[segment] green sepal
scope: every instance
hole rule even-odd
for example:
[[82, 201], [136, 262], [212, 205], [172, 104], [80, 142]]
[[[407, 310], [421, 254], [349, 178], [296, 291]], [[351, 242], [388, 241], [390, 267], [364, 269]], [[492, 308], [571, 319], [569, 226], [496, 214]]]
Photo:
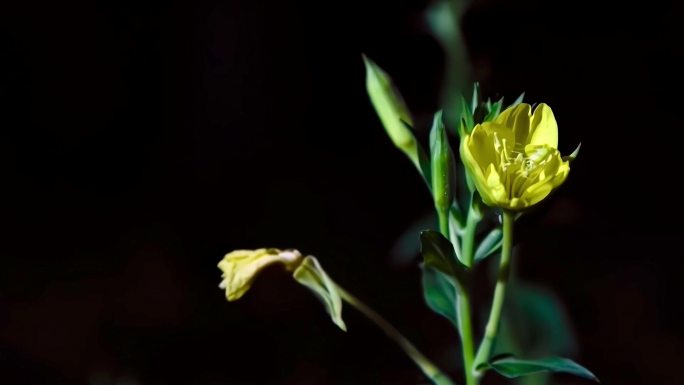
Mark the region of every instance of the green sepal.
[[311, 256], [307, 256], [297, 268], [293, 274], [294, 279], [301, 284], [311, 290], [324, 305], [333, 322], [342, 330], [346, 332], [346, 326], [342, 318], [342, 300], [336, 284], [332, 281], [323, 269], [317, 259]]
[[494, 120], [494, 119], [500, 114], [503, 103], [503, 98], [500, 99], [500, 100], [491, 104], [488, 114], [485, 116], [484, 120], [485, 122]]
[[579, 153], [581, 147], [581, 143], [579, 143], [575, 150], [569, 155], [565, 156], [562, 157], [562, 160], [565, 161], [574, 161], [577, 157]]
[[525, 92], [522, 92], [515, 100], [512, 104], [507, 107], [509, 108], [515, 106], [523, 102], [525, 94]]

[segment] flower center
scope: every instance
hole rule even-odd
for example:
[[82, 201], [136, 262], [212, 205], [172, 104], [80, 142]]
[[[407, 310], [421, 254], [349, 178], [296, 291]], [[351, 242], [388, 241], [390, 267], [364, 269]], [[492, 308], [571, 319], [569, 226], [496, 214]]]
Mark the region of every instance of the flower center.
[[500, 158], [499, 167], [502, 180], [510, 199], [518, 198], [522, 196], [524, 191], [534, 183], [545, 178], [544, 168], [551, 159], [552, 150], [547, 146], [542, 145], [536, 146], [526, 146], [521, 143], [514, 143], [513, 149], [506, 139], [500, 139], [495, 135], [495, 149], [499, 154]]

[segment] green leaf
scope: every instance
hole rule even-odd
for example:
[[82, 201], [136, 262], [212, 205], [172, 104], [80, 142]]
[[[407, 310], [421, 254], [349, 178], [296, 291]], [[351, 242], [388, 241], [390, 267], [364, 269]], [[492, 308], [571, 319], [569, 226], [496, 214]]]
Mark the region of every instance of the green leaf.
[[426, 230], [421, 233], [421, 251], [423, 258], [425, 268], [433, 268], [445, 274], [456, 281], [462, 287], [467, 285], [470, 273], [468, 269], [456, 256], [453, 245], [441, 233], [430, 230]]
[[370, 59], [364, 55], [363, 58], [366, 69], [366, 85], [368, 94], [375, 109], [388, 135], [396, 147], [403, 151], [412, 161], [417, 168], [422, 172], [418, 150], [418, 143], [412, 131], [408, 128], [414, 124], [409, 110], [401, 95], [395, 86], [389, 75]]
[[436, 313], [446, 318], [458, 329], [458, 324], [456, 310], [456, 300], [457, 292], [455, 287], [450, 278], [439, 271], [429, 267], [422, 268], [422, 275], [423, 293], [425, 301], [429, 308]]
[[342, 300], [336, 284], [332, 281], [323, 269], [317, 259], [312, 256], [307, 256], [292, 274], [295, 280], [312, 291], [324, 305], [333, 322], [341, 329], [346, 331], [346, 326], [341, 316], [342, 310]]
[[485, 238], [481, 241], [475, 252], [474, 259], [475, 262], [479, 262], [500, 249], [502, 245], [503, 237], [503, 231], [499, 228], [495, 228], [489, 232]]
[[539, 373], [549, 372], [558, 373], [566, 373], [594, 381], [599, 382], [596, 376], [587, 369], [571, 360], [566, 358], [557, 357], [529, 360], [519, 359], [512, 357], [505, 357], [497, 360], [490, 361], [489, 366], [504, 377], [513, 378]]

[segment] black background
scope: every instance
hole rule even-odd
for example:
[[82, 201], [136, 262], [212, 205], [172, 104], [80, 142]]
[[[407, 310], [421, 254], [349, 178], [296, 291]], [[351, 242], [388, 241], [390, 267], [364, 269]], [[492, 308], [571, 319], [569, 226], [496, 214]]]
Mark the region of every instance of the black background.
[[[430, 210], [430, 198], [411, 164], [390, 144], [366, 96], [361, 52], [368, 54], [394, 77], [417, 118], [422, 139], [432, 112], [438, 108], [444, 56], [423, 22], [424, 2], [365, 1], [329, 2], [308, 5], [285, 2], [22, 2], [0, 6], [0, 382], [4, 384], [108, 384], [103, 378], [134, 378], [141, 384], [415, 384], [422, 380], [417, 369], [376, 329], [350, 308], [344, 312], [350, 331], [345, 335], [332, 325], [315, 299], [277, 269], [267, 271], [243, 300], [229, 304], [217, 287], [221, 276], [215, 265], [225, 253], [235, 248], [294, 247], [317, 256], [335, 279], [379, 310], [444, 367], [455, 374], [456, 336], [446, 321], [427, 311], [421, 300], [418, 265], [391, 267], [390, 253], [399, 234]], [[486, 94], [511, 100], [524, 90], [528, 101], [550, 103], [560, 124], [560, 149], [567, 154], [581, 141], [583, 148], [564, 187], [517, 227], [519, 274], [529, 281], [552, 286], [567, 306], [581, 349], [576, 358], [608, 384], [675, 384], [684, 340], [680, 319], [682, 262], [680, 247], [682, 202], [681, 172], [682, 5], [656, 2], [621, 4], [476, 0], [463, 21], [474, 71]], [[561, 375], [557, 383], [584, 383]], [[502, 382], [492, 374], [484, 383]]]

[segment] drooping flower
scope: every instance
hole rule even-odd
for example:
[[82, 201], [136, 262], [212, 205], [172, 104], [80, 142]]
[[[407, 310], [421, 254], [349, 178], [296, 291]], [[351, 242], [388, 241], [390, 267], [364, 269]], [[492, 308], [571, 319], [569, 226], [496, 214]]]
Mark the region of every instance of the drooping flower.
[[342, 318], [342, 302], [340, 290], [333, 280], [329, 277], [315, 257], [311, 256], [304, 256], [296, 249], [283, 250], [272, 248], [263, 248], [255, 250], [236, 250], [225, 255], [221, 262], [217, 265], [222, 272], [222, 280], [219, 287], [225, 290], [228, 301], [235, 301], [242, 297], [250, 288], [259, 273], [268, 266], [279, 263], [283, 265], [287, 270], [292, 272], [293, 278], [300, 284], [306, 287], [314, 293], [324, 305], [332, 321], [341, 329], [346, 331], [346, 326]]
[[229, 301], [234, 301], [242, 297], [249, 289], [260, 271], [275, 263], [283, 263], [288, 270], [293, 270], [301, 263], [302, 255], [296, 250], [282, 250], [271, 248], [263, 248], [255, 250], [236, 250], [225, 255], [223, 259], [217, 266], [223, 271], [222, 277], [223, 279], [219, 287], [226, 290], [226, 296]]
[[490, 206], [494, 206], [513, 211], [521, 211], [540, 202], [565, 180], [569, 172], [569, 161], [562, 158], [558, 150], [558, 127], [551, 108], [542, 102], [532, 113], [532, 107], [524, 102], [504, 110], [495, 120], [476, 125], [470, 134], [463, 136], [461, 144], [461, 156], [484, 203]]

